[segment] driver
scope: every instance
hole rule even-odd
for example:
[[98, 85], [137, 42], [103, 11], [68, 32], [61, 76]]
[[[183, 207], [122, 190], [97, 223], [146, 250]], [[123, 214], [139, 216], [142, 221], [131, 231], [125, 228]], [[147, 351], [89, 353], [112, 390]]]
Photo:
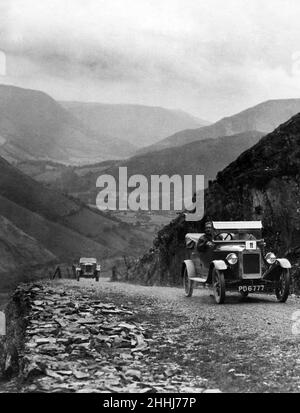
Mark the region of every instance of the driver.
[[212, 248], [214, 246], [213, 242], [214, 236], [213, 224], [210, 221], [205, 223], [205, 234], [201, 237], [199, 239], [197, 246], [197, 248], [199, 252], [203, 252], [207, 250], [208, 248]]
[[249, 233], [243, 233], [240, 235], [240, 239], [242, 240], [251, 241], [256, 240], [256, 237]]

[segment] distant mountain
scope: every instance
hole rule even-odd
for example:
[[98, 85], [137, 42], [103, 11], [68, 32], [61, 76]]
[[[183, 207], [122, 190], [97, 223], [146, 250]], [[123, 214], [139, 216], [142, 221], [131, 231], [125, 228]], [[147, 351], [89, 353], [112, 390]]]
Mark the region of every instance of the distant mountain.
[[89, 129], [47, 94], [38, 91], [19, 88], [11, 86], [0, 85], [0, 155], [9, 161], [38, 160], [46, 159], [71, 164], [92, 163], [103, 160], [127, 157], [135, 151], [135, 147], [128, 143], [106, 135], [100, 128], [96, 132]]
[[28, 235], [34, 238], [40, 243], [41, 247], [45, 248], [62, 260], [72, 260], [78, 258], [82, 255], [93, 255], [102, 258], [129, 253], [133, 255], [138, 254], [147, 246], [151, 245], [151, 240], [149, 236], [138, 230], [131, 228], [116, 220], [110, 219], [98, 211], [90, 209], [80, 202], [57, 191], [48, 188], [27, 176], [0, 157], [0, 214]]
[[117, 161], [105, 162], [89, 166], [68, 168], [64, 167], [47, 165], [40, 163], [25, 162], [17, 166], [36, 179], [80, 198], [84, 202], [92, 204], [95, 203], [97, 193], [96, 184], [97, 178], [102, 174], [108, 174], [114, 176], [118, 182], [119, 167], [127, 166], [128, 177], [137, 174], [145, 175], [148, 179], [153, 175], [161, 175], [166, 174], [171, 177], [173, 175], [192, 175], [201, 174], [205, 175], [205, 183], [215, 178], [218, 172], [235, 159], [244, 151], [255, 144], [262, 138], [263, 134], [255, 131], [250, 131], [242, 134], [235, 135], [217, 139], [211, 139], [195, 142], [179, 147], [165, 149], [159, 152], [149, 153], [135, 156], [125, 161]]
[[266, 251], [272, 251], [281, 256], [290, 258], [296, 266], [292, 269], [293, 275], [300, 264], [300, 117], [300, 113], [261, 139], [258, 143], [243, 153], [233, 162], [217, 175], [217, 179], [211, 183], [206, 192], [205, 203], [206, 216], [202, 221], [194, 223], [184, 221], [184, 216], [180, 216], [161, 231], [154, 242], [155, 250], [143, 257], [139, 262], [130, 278], [147, 284], [164, 283], [177, 284], [181, 283], [180, 271], [182, 261], [185, 256], [185, 248], [184, 239], [187, 232], [203, 232], [205, 219], [209, 218], [218, 221], [241, 221], [262, 220], [264, 229], [263, 235], [266, 241]]
[[262, 132], [266, 134], [271, 132], [280, 124], [286, 121], [296, 114], [300, 112], [300, 99], [287, 99], [285, 100], [272, 100], [265, 102], [241, 112], [233, 116], [225, 118], [209, 126], [192, 130], [184, 130], [170, 136], [154, 145], [141, 150], [142, 153], [160, 150], [168, 147], [181, 146], [194, 141], [232, 135], [242, 133], [250, 130], [254, 130]]
[[[169, 177], [175, 174], [182, 175], [190, 175], [201, 174], [205, 175], [206, 183], [210, 180], [215, 178], [218, 172], [231, 162], [240, 154], [245, 150], [257, 143], [264, 134], [254, 131], [250, 131], [242, 134], [216, 139], [210, 139], [199, 142], [193, 142], [182, 147], [168, 148], [158, 152], [154, 152], [135, 156], [125, 161], [119, 162], [102, 171], [94, 170], [94, 179], [102, 173], [110, 174], [118, 178], [119, 167], [127, 166], [128, 176], [139, 174], [146, 176], [149, 179], [152, 174], [159, 175], [167, 174]], [[76, 168], [75, 173], [78, 173]]]
[[133, 145], [140, 147], [152, 144], [176, 132], [189, 128], [197, 128], [208, 125], [209, 123], [188, 114], [183, 111], [166, 109], [161, 107], [155, 107], [139, 105], [120, 104], [87, 103], [75, 102], [62, 102], [62, 104], [73, 116], [77, 118], [87, 127], [96, 133], [100, 132], [109, 136], [115, 136], [129, 142]]
[[249, 131], [244, 133], [217, 139], [209, 139], [201, 141], [196, 141], [180, 147], [169, 148], [156, 152], [152, 152], [135, 156], [127, 160], [123, 161], [104, 171], [104, 172], [118, 177], [118, 168], [125, 165], [128, 169], [128, 175], [141, 174], [148, 177], [154, 174], [160, 175], [165, 174], [171, 176], [175, 174], [182, 175], [189, 175], [204, 174], [207, 181], [215, 178], [218, 172], [231, 162], [244, 151], [252, 146], [262, 138], [263, 134], [256, 131]]

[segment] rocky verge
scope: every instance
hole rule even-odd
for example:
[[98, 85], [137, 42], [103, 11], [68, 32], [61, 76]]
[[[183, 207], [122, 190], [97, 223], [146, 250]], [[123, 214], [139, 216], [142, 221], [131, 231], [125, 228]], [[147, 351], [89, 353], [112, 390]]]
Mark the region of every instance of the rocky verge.
[[88, 291], [76, 286], [68, 286], [47, 282], [19, 286], [8, 308], [8, 319], [9, 331], [0, 353], [4, 356], [1, 362], [1, 369], [5, 378], [17, 375], [13, 390], [23, 392], [70, 392], [87, 393], [110, 392], [205, 392], [207, 380], [196, 377], [184, 371], [172, 358], [165, 360], [163, 356], [157, 357], [158, 354], [163, 354], [171, 344], [164, 331], [154, 335], [151, 323], [137, 310], [97, 298], [93, 287]]
[[15, 291], [5, 309], [6, 327], [6, 336], [0, 336], [0, 380], [10, 379], [19, 374], [19, 355], [22, 354], [24, 347], [24, 339], [27, 322], [27, 318], [30, 308], [30, 296], [23, 293], [22, 287], [18, 287]]

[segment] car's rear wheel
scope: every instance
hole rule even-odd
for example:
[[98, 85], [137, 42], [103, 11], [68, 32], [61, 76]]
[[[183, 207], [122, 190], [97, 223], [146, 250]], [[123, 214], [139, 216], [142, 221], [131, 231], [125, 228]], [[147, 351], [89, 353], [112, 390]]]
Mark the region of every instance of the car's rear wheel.
[[80, 272], [77, 272], [76, 276], [76, 280], [79, 281], [80, 281]]
[[189, 279], [187, 268], [185, 266], [183, 277], [183, 283], [185, 291], [185, 296], [188, 297], [192, 297], [193, 293], [194, 286], [194, 282], [193, 281]]
[[225, 281], [224, 273], [215, 269], [214, 268], [212, 276], [213, 284], [213, 291], [215, 300], [217, 304], [223, 304], [225, 301], [226, 294]]
[[284, 303], [286, 302], [289, 296], [290, 292], [290, 282], [291, 284], [290, 277], [290, 271], [287, 269], [282, 269], [278, 282], [278, 284], [276, 287], [275, 291], [277, 299], [279, 302]]

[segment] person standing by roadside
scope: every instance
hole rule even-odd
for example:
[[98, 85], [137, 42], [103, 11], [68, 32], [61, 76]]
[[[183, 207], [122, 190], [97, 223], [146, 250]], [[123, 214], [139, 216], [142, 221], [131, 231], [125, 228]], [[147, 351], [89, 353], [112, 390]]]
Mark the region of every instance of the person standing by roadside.
[[72, 265], [72, 270], [73, 278], [76, 279], [76, 264], [74, 261]]
[[61, 270], [59, 265], [56, 266], [52, 279], [53, 279], [53, 280], [57, 277], [61, 279], [62, 277], [62, 275]]

